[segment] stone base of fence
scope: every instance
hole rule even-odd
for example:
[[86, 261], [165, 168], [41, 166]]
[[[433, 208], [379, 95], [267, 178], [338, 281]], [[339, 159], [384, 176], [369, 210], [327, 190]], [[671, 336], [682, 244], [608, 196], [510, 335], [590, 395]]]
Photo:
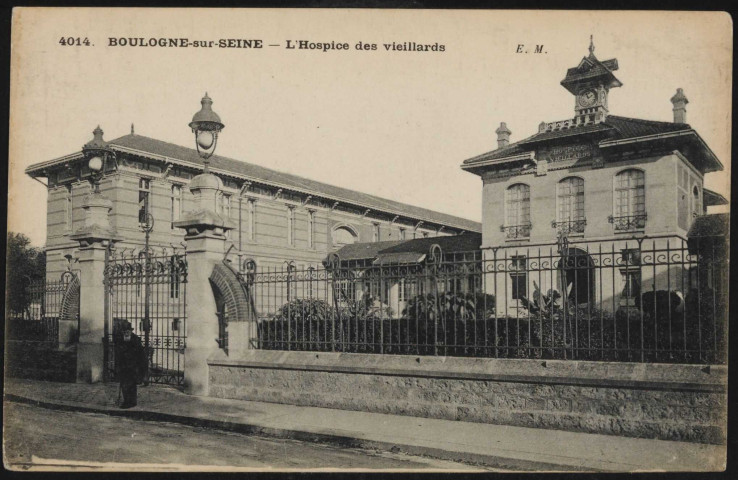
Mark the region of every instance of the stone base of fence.
[[477, 422], [659, 439], [721, 444], [726, 442], [727, 370], [725, 366], [619, 363], [545, 360], [487, 359], [308, 352], [248, 351], [236, 359], [220, 352], [209, 360], [209, 394], [215, 397]]

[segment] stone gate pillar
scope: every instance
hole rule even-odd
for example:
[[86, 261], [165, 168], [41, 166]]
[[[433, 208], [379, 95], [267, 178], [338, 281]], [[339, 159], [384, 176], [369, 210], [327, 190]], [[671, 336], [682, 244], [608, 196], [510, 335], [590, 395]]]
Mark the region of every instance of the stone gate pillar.
[[187, 316], [185, 360], [185, 391], [192, 395], [208, 395], [208, 369], [207, 358], [218, 349], [218, 321], [215, 300], [209, 278], [216, 264], [222, 262], [225, 251], [226, 231], [235, 228], [231, 221], [222, 217], [215, 211], [218, 192], [222, 189], [222, 181], [217, 177], [209, 173], [204, 173], [193, 178], [189, 187], [195, 198], [194, 209], [184, 215], [182, 220], [175, 222], [174, 226], [187, 230], [185, 235], [188, 269], [187, 284]]
[[112, 202], [100, 193], [90, 193], [82, 206], [85, 212], [85, 225], [69, 237], [79, 242], [80, 246], [79, 253], [80, 301], [79, 339], [77, 347], [77, 381], [94, 383], [103, 380], [104, 359], [105, 305], [107, 300], [104, 283], [105, 254], [109, 244], [118, 240], [117, 232], [110, 225], [109, 214], [112, 209]]

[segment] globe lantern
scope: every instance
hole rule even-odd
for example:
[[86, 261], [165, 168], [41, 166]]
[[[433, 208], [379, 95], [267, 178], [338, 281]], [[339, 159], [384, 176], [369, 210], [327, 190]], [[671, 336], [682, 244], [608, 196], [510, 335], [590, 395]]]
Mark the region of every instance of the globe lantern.
[[195, 142], [198, 153], [204, 162], [204, 171], [208, 172], [209, 159], [213, 154], [217, 145], [218, 134], [225, 127], [219, 116], [212, 110], [212, 100], [206, 93], [201, 102], [202, 107], [193, 117], [189, 125], [195, 136]]
[[82, 147], [83, 154], [87, 161], [94, 187], [94, 193], [100, 193], [99, 186], [101, 180], [104, 174], [106, 165], [109, 160], [115, 160], [115, 152], [110, 148], [109, 143], [102, 138], [104, 133], [98, 125], [93, 132], [93, 139]]

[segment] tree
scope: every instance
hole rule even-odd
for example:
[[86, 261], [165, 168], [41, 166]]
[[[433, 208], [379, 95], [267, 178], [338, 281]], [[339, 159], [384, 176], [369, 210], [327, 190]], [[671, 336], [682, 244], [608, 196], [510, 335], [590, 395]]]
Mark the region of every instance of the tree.
[[45, 276], [45, 267], [46, 261], [45, 252], [41, 249], [30, 246], [30, 239], [21, 233], [8, 232], [6, 252], [6, 300], [7, 310], [16, 314], [21, 314], [29, 307], [31, 300], [28, 290], [30, 284], [35, 281], [42, 281]]

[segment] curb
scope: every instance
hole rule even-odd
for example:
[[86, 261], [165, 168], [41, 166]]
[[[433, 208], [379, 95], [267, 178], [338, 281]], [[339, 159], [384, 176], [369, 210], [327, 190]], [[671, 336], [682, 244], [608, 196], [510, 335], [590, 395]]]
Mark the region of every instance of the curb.
[[64, 411], [102, 414], [145, 421], [169, 422], [194, 427], [202, 427], [242, 434], [326, 444], [342, 448], [371, 449], [433, 458], [441, 460], [513, 470], [542, 471], [578, 471], [597, 471], [577, 465], [558, 464], [490, 455], [450, 451], [438, 448], [413, 445], [394, 442], [371, 440], [329, 433], [318, 433], [292, 429], [268, 427], [252, 424], [200, 418], [146, 410], [121, 410], [73, 403], [44, 401], [5, 392], [3, 400], [55, 410]]

